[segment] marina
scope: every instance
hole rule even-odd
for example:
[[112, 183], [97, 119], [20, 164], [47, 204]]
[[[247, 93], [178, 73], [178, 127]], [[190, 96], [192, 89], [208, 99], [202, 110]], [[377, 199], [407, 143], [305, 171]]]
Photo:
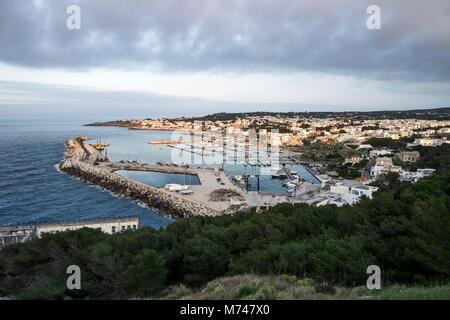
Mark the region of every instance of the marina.
[[[17, 214], [11, 219], [7, 213], [1, 217], [0, 226], [28, 224], [62, 223], [79, 220], [121, 218], [131, 216], [138, 216], [142, 225], [149, 225], [159, 228], [171, 221], [171, 209], [160, 210], [141, 201], [129, 201], [122, 196], [100, 186], [76, 182], [66, 175], [59, 172], [59, 162], [64, 154], [69, 154], [61, 141], [70, 141], [70, 135], [83, 134], [91, 136], [92, 140], [85, 136], [79, 151], [95, 154], [97, 151], [107, 158], [108, 162], [98, 162], [94, 156], [81, 159], [87, 166], [103, 168], [109, 164], [108, 170], [117, 174], [141, 174], [136, 171], [147, 171], [176, 174], [169, 176], [176, 179], [165, 180], [164, 174], [151, 182], [134, 177], [130, 180], [164, 189], [166, 184], [190, 185], [188, 190], [168, 191], [192, 201], [200, 201], [218, 210], [225, 210], [236, 204], [243, 208], [255, 206], [272, 205], [292, 198], [289, 188], [283, 186], [283, 182], [290, 182], [290, 179], [273, 179], [270, 159], [258, 158], [256, 153], [247, 152], [247, 156], [237, 148], [230, 145], [226, 148], [226, 162], [222, 164], [210, 163], [213, 152], [221, 153], [221, 147], [214, 145], [202, 148], [195, 142], [194, 149], [200, 159], [200, 163], [186, 168], [179, 164], [172, 163], [173, 146], [185, 148], [191, 156], [192, 145], [187, 144], [149, 144], [148, 141], [171, 141], [172, 132], [165, 130], [131, 131], [121, 127], [84, 127], [74, 126], [49, 127], [47, 136], [45, 136], [46, 148], [40, 149], [26, 147], [26, 157], [33, 159], [40, 155], [39, 166], [32, 166], [31, 172], [41, 172], [40, 176], [49, 178], [34, 182], [34, 176], [26, 171], [21, 171], [16, 181], [11, 177], [9, 184], [15, 183], [20, 193], [30, 196], [22, 196], [20, 202], [12, 202], [8, 200], [12, 197], [7, 186], [1, 191], [6, 213], [13, 209]], [[214, 189], [237, 189], [243, 196], [244, 200], [235, 199], [216, 203], [209, 201], [209, 195]], [[314, 177], [300, 164], [286, 164], [287, 168], [307, 180], [314, 181]], [[9, 170], [10, 175], [14, 173], [14, 162], [5, 162], [4, 170]], [[16, 143], [8, 148], [12, 150], [21, 144]], [[29, 128], [24, 126], [22, 130], [28, 134]], [[195, 175], [194, 181], [189, 181], [191, 175]], [[38, 214], [30, 208], [39, 208]], [[258, 188], [256, 176], [260, 176]], [[250, 177], [245, 184], [244, 176]], [[219, 169], [219, 176], [216, 175], [215, 169]], [[281, 164], [275, 169], [282, 170]], [[27, 188], [34, 185], [33, 190]], [[54, 202], [55, 206], [47, 205]], [[19, 124], [14, 128], [21, 128]], [[36, 162], [29, 162], [30, 166]]]
[[[90, 139], [86, 137], [79, 137], [68, 140], [67, 145], [68, 149], [66, 159], [60, 165], [61, 170], [81, 179], [91, 182], [116, 194], [142, 202], [152, 207], [162, 210], [173, 218], [197, 215], [216, 215], [233, 213], [236, 209], [264, 206], [271, 206], [281, 202], [289, 202], [295, 195], [297, 186], [300, 182], [298, 176], [293, 174], [301, 170], [308, 172], [302, 167], [294, 168], [283, 163], [282, 170], [278, 167], [266, 167], [258, 164], [250, 165], [248, 161], [243, 164], [221, 164], [208, 165], [208, 157], [202, 152], [202, 165], [193, 166], [159, 161], [155, 164], [142, 163], [138, 160], [128, 160], [112, 161], [106, 156], [111, 144], [97, 148], [84, 142]], [[232, 192], [236, 195], [230, 199], [211, 201], [212, 192], [223, 192], [219, 190]], [[290, 179], [290, 183], [281, 183], [286, 179]]]

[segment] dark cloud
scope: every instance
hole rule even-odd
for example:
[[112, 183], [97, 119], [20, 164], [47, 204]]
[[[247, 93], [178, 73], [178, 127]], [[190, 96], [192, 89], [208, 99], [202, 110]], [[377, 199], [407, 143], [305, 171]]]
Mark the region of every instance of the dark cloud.
[[[153, 1], [135, 0], [0, 0], [0, 61], [10, 64], [45, 68], [54, 67], [69, 69], [100, 67], [127, 69], [156, 69], [166, 72], [189, 71], [242, 72], [288, 72], [303, 71], [333, 73], [380, 79], [431, 81], [450, 81], [450, 2], [446, 0], [412, 1], [406, 0], [285, 0], [281, 1], [271, 0], [157, 0]], [[71, 4], [78, 4], [82, 11], [82, 29], [75, 31], [66, 29], [66, 7]], [[370, 31], [366, 27], [366, 8], [371, 4], [380, 5], [382, 15], [382, 29]]]

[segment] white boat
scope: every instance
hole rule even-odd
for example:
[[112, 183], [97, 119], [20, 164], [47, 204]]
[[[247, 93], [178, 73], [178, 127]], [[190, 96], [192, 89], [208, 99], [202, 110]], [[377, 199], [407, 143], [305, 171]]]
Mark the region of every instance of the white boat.
[[297, 186], [297, 184], [295, 183], [290, 182], [285, 185], [289, 188], [296, 188]]

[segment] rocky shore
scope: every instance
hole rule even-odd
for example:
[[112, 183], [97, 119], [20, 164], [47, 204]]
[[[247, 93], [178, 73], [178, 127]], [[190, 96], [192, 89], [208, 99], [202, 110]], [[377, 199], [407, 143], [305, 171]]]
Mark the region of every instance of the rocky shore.
[[100, 165], [94, 165], [93, 162], [80, 160], [85, 158], [85, 146], [83, 137], [78, 137], [70, 140], [66, 143], [68, 149], [66, 157], [59, 166], [60, 170], [73, 176], [101, 187], [115, 194], [137, 201], [144, 203], [150, 207], [158, 209], [175, 219], [196, 216], [215, 216], [223, 214], [223, 212], [214, 208], [199, 202], [188, 199], [176, 193], [153, 187], [131, 180], [113, 172], [112, 166]]

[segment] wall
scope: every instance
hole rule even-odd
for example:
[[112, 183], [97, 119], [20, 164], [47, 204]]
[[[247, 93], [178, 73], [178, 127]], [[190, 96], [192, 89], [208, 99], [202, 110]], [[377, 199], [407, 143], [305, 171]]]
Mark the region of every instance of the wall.
[[222, 214], [223, 212], [204, 204], [182, 197], [181, 195], [146, 185], [126, 178], [104, 167], [97, 167], [90, 164], [73, 159], [66, 159], [60, 165], [61, 170], [71, 175], [92, 183], [108, 190], [116, 194], [121, 195], [133, 200], [141, 201], [151, 207], [159, 209], [174, 218], [181, 218], [199, 215], [208, 216], [214, 216]]

